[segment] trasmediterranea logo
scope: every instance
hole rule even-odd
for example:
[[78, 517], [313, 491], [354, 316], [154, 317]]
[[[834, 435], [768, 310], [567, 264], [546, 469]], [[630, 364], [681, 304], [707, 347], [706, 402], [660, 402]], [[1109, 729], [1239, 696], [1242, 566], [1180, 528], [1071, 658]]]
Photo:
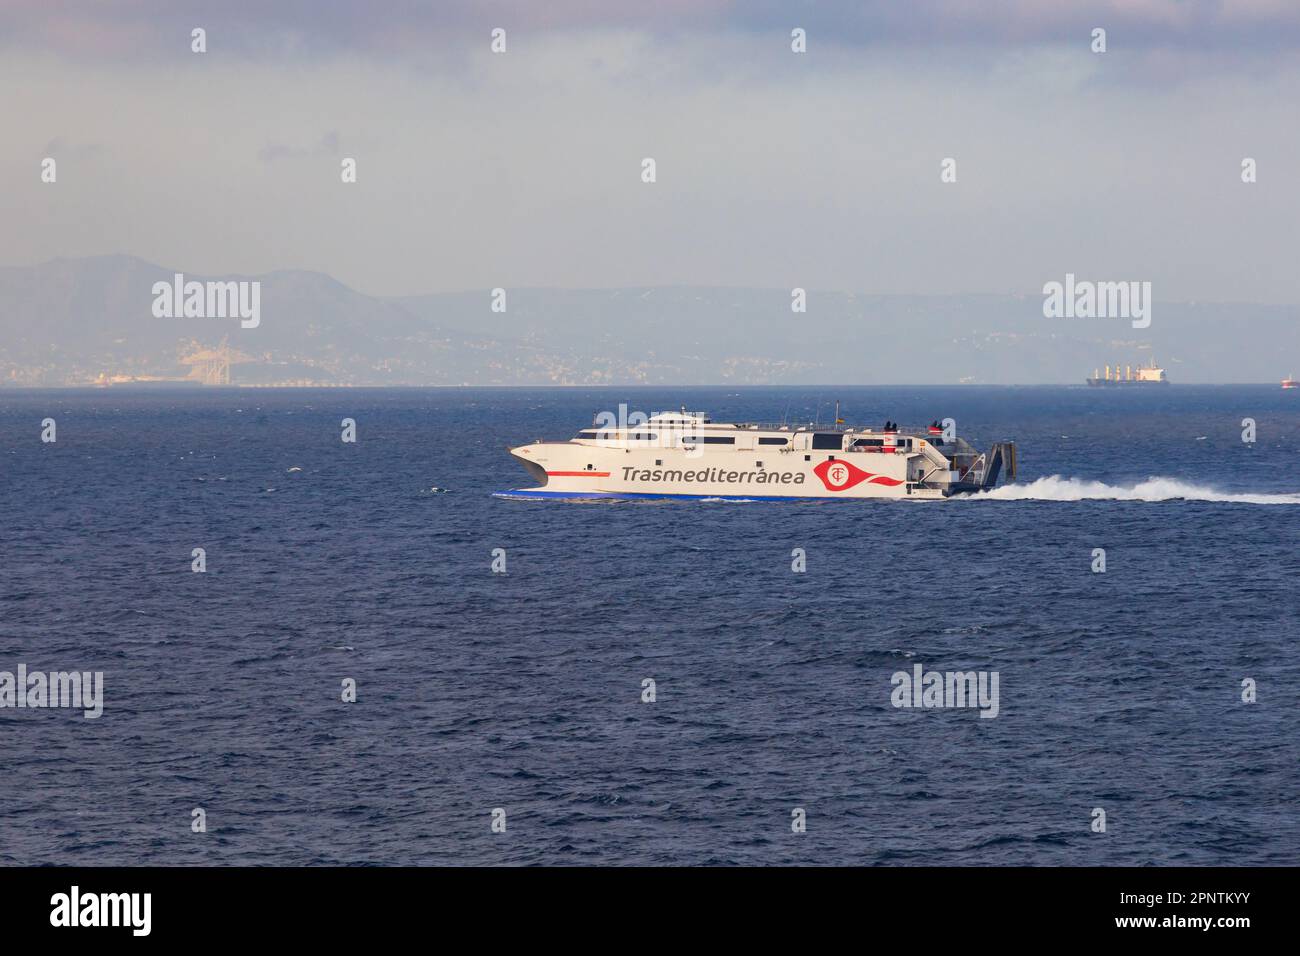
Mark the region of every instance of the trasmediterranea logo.
[[828, 491], [844, 491], [863, 482], [893, 487], [903, 484], [901, 480], [865, 471], [846, 461], [829, 459], [822, 462], [813, 469]]
[[77, 885], [73, 885], [68, 893], [56, 893], [51, 898], [50, 925], [57, 928], [96, 927], [129, 927], [136, 937], [148, 936], [151, 931], [151, 893], [83, 893]]
[[803, 473], [756, 470], [730, 470], [726, 468], [677, 469], [669, 468], [644, 469], [626, 465], [622, 470], [624, 481], [661, 482], [677, 483], [682, 482], [772, 484], [802, 484], [805, 479]]
[[246, 329], [257, 328], [260, 324], [260, 281], [186, 281], [184, 273], [176, 273], [171, 283], [160, 281], [153, 284], [152, 291], [154, 297], [152, 312], [156, 318], [241, 318], [241, 327]]

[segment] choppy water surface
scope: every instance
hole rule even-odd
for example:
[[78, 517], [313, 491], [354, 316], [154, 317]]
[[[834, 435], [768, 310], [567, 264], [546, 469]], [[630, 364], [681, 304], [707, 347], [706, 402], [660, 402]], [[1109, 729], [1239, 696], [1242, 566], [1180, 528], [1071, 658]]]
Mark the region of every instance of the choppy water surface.
[[[106, 702], [97, 721], [66, 711], [0, 710], [0, 860], [10, 863], [383, 863], [1296, 864], [1298, 853], [1300, 578], [1300, 394], [1271, 387], [1169, 388], [1151, 392], [1074, 389], [301, 390], [0, 392], [0, 669], [103, 670]], [[949, 415], [978, 446], [1009, 437], [1019, 442], [1021, 482], [975, 501], [796, 503], [507, 501], [489, 493], [530, 483], [504, 448], [536, 437], [567, 438], [602, 409], [702, 408], [718, 419], [829, 418], [836, 398], [851, 422], [918, 424]], [[891, 707], [891, 675], [920, 663], [927, 669], [998, 671], [1000, 715]], [[357, 420], [357, 444], [339, 442], [341, 418]], [[192, 808], [206, 808], [208, 833], [190, 833]], [[39, 442], [42, 418], [57, 419], [57, 443]], [[1259, 703], [1241, 703], [1242, 679], [1257, 681]], [[340, 701], [342, 679], [357, 680], [358, 703]], [[493, 548], [506, 549], [507, 574], [490, 572]], [[1106, 549], [1107, 573], [1090, 573], [1093, 548]], [[1107, 833], [1090, 832], [1093, 807], [1107, 811]], [[207, 550], [207, 573], [190, 572], [194, 547]], [[807, 810], [807, 833], [790, 832], [794, 807]], [[1241, 442], [1242, 418], [1257, 420], [1258, 441]], [[506, 834], [489, 832], [496, 807], [507, 810]], [[792, 549], [806, 550], [807, 573], [791, 573]], [[643, 678], [657, 681], [657, 702], [640, 702]]]

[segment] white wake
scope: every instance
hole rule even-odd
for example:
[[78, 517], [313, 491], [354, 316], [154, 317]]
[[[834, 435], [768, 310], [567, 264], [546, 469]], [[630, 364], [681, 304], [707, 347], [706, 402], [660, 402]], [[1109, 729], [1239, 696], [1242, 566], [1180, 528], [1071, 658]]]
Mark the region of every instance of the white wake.
[[1099, 482], [1053, 475], [1025, 483], [1013, 483], [971, 496], [965, 496], [965, 500], [1033, 500], [1066, 501], [1096, 500], [1163, 501], [1178, 499], [1197, 501], [1276, 505], [1300, 505], [1300, 493], [1263, 494], [1222, 492], [1210, 487], [1163, 477], [1152, 477], [1129, 486], [1117, 486]]

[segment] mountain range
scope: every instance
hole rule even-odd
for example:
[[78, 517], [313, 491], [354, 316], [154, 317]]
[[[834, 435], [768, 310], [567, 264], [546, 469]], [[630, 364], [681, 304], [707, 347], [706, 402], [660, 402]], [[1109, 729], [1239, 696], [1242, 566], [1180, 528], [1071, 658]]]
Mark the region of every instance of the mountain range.
[[184, 276], [192, 282], [257, 280], [261, 285], [260, 323], [245, 329], [237, 318], [156, 318], [153, 286], [183, 271], [122, 255], [53, 260], [37, 266], [0, 268], [0, 386], [64, 386], [116, 379], [183, 378], [193, 368], [183, 360], [226, 345], [237, 359], [230, 376], [236, 384], [400, 385], [1013, 384], [1080, 383], [1097, 368], [1159, 360], [1175, 383], [1274, 382], [1300, 367], [1300, 307], [1284, 305], [1163, 302], [1156, 289], [1150, 328], [1135, 330], [1127, 319], [1045, 318], [1042, 295], [878, 295], [808, 290], [806, 313], [792, 313], [790, 289], [668, 287], [578, 290], [543, 288], [506, 289], [504, 311], [492, 311], [492, 289], [389, 298], [365, 295], [320, 272], [282, 271], [256, 276]]

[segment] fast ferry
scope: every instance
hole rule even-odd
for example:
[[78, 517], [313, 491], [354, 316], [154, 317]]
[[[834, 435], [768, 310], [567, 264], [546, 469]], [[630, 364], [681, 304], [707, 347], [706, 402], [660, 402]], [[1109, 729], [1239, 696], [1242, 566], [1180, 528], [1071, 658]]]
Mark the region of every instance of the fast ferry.
[[497, 492], [497, 496], [511, 498], [669, 498], [772, 499], [776, 500], [854, 498], [940, 499], [993, 487], [1003, 470], [1011, 481], [1016, 477], [1015, 443], [1001, 441], [982, 454], [962, 438], [946, 434], [937, 422], [925, 428], [901, 428], [891, 421], [880, 429], [843, 427], [838, 415], [835, 426], [713, 422], [705, 413], [684, 411], [638, 416], [638, 424], [592, 426], [566, 441], [538, 441], [509, 449], [537, 483], [536, 487]]

